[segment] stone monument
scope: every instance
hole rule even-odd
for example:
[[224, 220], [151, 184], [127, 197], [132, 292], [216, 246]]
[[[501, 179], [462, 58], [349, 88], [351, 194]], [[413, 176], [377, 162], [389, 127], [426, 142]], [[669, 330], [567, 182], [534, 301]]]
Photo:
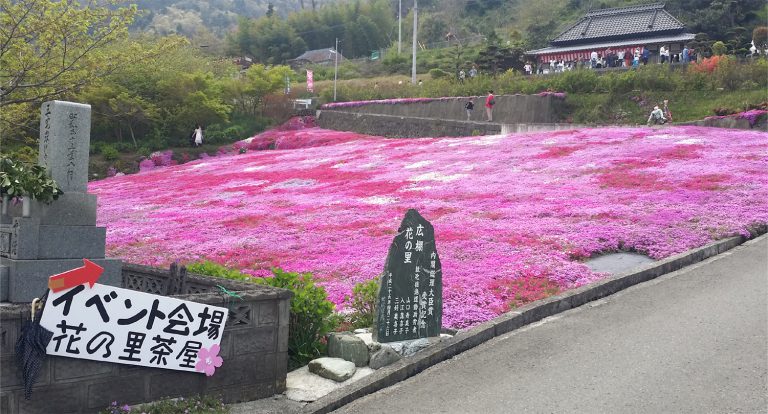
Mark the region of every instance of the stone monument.
[[83, 266], [83, 258], [87, 258], [105, 269], [98, 283], [117, 286], [121, 284], [121, 260], [105, 258], [106, 227], [96, 227], [96, 195], [87, 193], [91, 116], [91, 105], [60, 101], [51, 101], [43, 104], [41, 110], [39, 153], [39, 164], [46, 167], [63, 192], [58, 199], [49, 204], [32, 200], [29, 217], [23, 217], [21, 203], [8, 205], [6, 214], [0, 217], [0, 301], [17, 302], [27, 302], [46, 293], [48, 278], [52, 275]]
[[439, 256], [436, 249], [433, 226], [414, 209], [409, 209], [406, 214], [390, 247], [379, 289], [373, 338], [376, 342], [390, 342], [440, 336], [442, 324], [442, 271]]

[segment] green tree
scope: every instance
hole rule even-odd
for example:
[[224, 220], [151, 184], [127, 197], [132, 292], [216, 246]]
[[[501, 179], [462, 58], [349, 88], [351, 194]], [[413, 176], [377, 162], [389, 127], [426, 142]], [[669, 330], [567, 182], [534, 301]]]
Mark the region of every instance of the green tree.
[[754, 43], [757, 48], [761, 49], [761, 54], [766, 49], [768, 49], [768, 26], [758, 26], [753, 30], [752, 37]]
[[126, 50], [107, 49], [106, 46], [127, 38], [127, 29], [137, 13], [137, 6], [117, 7], [120, 2], [115, 0], [92, 1], [83, 6], [79, 2], [36, 0], [0, 0], [0, 80], [2, 84], [0, 91], [0, 107], [16, 104], [37, 103], [63, 96], [113, 71], [121, 65], [143, 57], [135, 52], [143, 50], [131, 47]]
[[266, 66], [259, 64], [251, 66], [241, 78], [232, 79], [228, 81], [225, 87], [226, 92], [230, 99], [236, 103], [237, 111], [242, 114], [253, 116], [261, 114], [265, 97], [282, 89], [284, 85], [286, 77], [292, 78], [296, 75], [288, 66], [275, 66], [267, 68]]

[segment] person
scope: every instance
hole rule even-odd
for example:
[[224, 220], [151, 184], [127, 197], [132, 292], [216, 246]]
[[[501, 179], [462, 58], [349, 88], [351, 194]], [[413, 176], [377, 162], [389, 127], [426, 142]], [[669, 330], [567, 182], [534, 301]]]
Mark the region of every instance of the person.
[[666, 46], [661, 46], [659, 50], [660, 61], [658, 62], [661, 64], [665, 63], [667, 58], [667, 53], [668, 53], [665, 47]]
[[423, 82], [420, 78], [418, 81], [418, 86], [422, 86], [423, 84]]
[[669, 101], [665, 99], [664, 101], [663, 99], [663, 113], [667, 120], [667, 122], [671, 122], [672, 120], [672, 115], [670, 109], [669, 111], [668, 103]]
[[532, 69], [530, 63], [526, 62], [526, 63], [524, 66], [524, 71], [526, 75], [531, 75]]
[[477, 70], [475, 66], [473, 65], [471, 69], [469, 71], [469, 76], [471, 80], [477, 76]]
[[596, 68], [597, 64], [598, 55], [596, 51], [592, 51], [590, 54], [591, 68]]
[[687, 46], [687, 45], [683, 48], [682, 52], [681, 61], [684, 63], [689, 63], [690, 59], [689, 50]]
[[194, 146], [197, 147], [202, 145], [203, 143], [203, 130], [200, 124], [196, 124], [196, 127], [193, 133], [194, 135]]
[[488, 93], [485, 104], [487, 119], [488, 122], [492, 122], [492, 116], [493, 108], [495, 104], [495, 98], [493, 94], [493, 90], [489, 90]]
[[617, 66], [626, 66], [625, 61], [624, 63], [625, 54], [625, 50], [619, 50], [617, 53]]
[[664, 116], [664, 112], [660, 109], [658, 105], [656, 106], [655, 106], [648, 119], [647, 124], [650, 127], [651, 123], [656, 124], [663, 124], [667, 122], [667, 120]]
[[471, 115], [474, 108], [474, 104], [473, 99], [471, 96], [468, 101], [465, 105], [465, 109], [467, 114], [467, 118], [468, 122], [471, 118]]
[[632, 65], [633, 68], [638, 68], [639, 66], [640, 60], [640, 56], [637, 54], [635, 54], [633, 58]]
[[643, 65], [647, 65], [647, 64], [649, 60], [650, 52], [648, 48], [644, 46], [643, 46], [641, 54], [641, 58]]
[[462, 68], [459, 72], [458, 79], [459, 77], [459, 81], [463, 83], [465, 79], [466, 75], [464, 70]]

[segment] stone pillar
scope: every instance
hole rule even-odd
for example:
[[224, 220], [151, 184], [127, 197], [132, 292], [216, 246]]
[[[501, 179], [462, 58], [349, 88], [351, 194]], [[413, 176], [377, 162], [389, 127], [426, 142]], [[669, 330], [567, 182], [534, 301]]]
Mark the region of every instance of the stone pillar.
[[105, 257], [106, 227], [96, 227], [97, 200], [95, 195], [87, 193], [91, 114], [90, 105], [61, 101], [51, 101], [43, 104], [41, 110], [39, 164], [45, 166], [64, 193], [50, 204], [32, 201], [30, 218], [22, 218], [22, 204], [10, 204], [0, 227], [0, 301], [27, 302], [46, 293], [48, 276], [83, 266], [82, 258], [87, 258], [105, 268], [99, 283], [117, 286], [121, 284], [121, 261]]

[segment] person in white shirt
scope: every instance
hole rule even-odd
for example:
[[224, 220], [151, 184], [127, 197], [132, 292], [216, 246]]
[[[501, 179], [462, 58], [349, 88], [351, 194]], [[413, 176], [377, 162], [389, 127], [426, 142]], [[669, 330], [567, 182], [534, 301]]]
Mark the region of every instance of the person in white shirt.
[[597, 63], [598, 55], [596, 51], [592, 51], [590, 55], [591, 65], [592, 68], [596, 68]]
[[666, 123], [667, 119], [665, 117], [663, 111], [658, 107], [660, 106], [655, 106], [648, 119], [647, 124], [649, 127], [652, 123], [655, 124], [662, 124]]

